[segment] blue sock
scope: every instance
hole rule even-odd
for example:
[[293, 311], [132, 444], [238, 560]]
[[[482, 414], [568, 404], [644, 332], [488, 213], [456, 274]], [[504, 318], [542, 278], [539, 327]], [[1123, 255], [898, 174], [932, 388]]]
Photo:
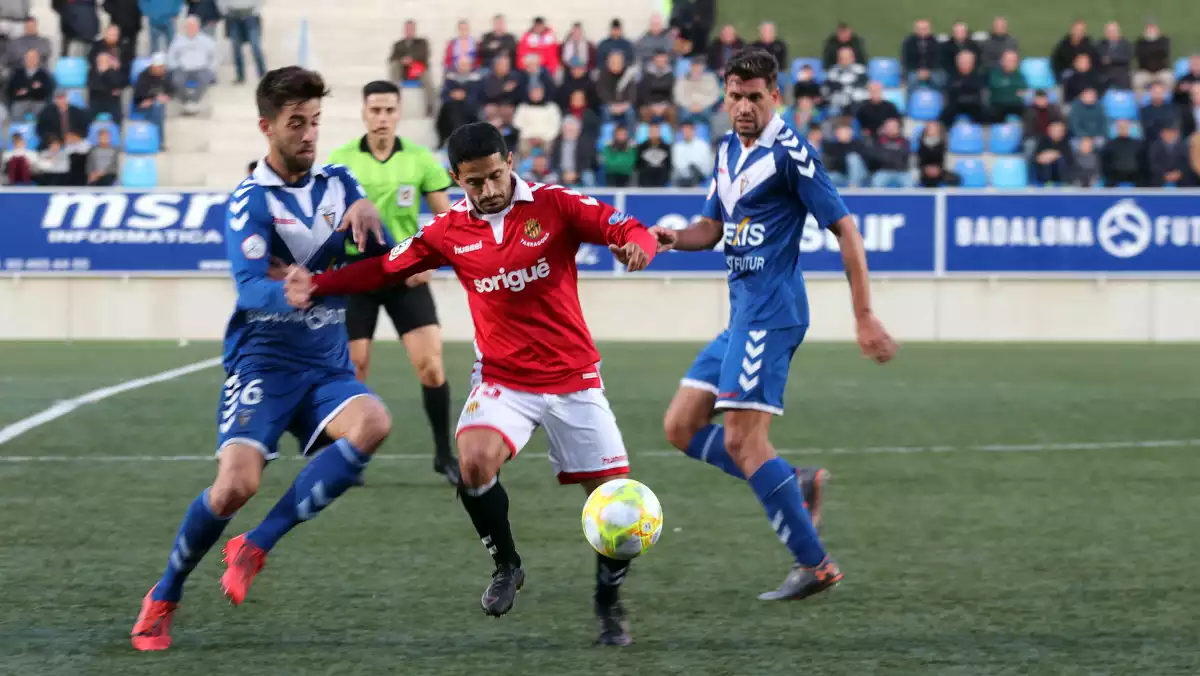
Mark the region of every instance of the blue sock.
[[165, 570], [153, 593], [153, 599], [178, 603], [181, 599], [183, 586], [189, 574], [219, 538], [231, 517], [221, 517], [214, 514], [208, 504], [209, 489], [205, 489], [189, 506], [177, 535]]
[[711, 424], [702, 428], [694, 435], [685, 452], [688, 456], [717, 467], [731, 476], [744, 481], [745, 477], [741, 470], [736, 463], [728, 454], [724, 446], [725, 434], [724, 425]]
[[826, 553], [812, 524], [810, 515], [804, 505], [803, 497], [793, 468], [781, 458], [775, 457], [763, 465], [750, 477], [749, 482], [763, 507], [777, 535], [793, 555], [798, 563], [807, 567], [815, 566], [825, 559]]
[[298, 524], [312, 518], [352, 486], [372, 456], [358, 450], [347, 440], [343, 438], [324, 448], [303, 468], [287, 492], [271, 510], [261, 523], [247, 534], [247, 540], [269, 552], [285, 534]]

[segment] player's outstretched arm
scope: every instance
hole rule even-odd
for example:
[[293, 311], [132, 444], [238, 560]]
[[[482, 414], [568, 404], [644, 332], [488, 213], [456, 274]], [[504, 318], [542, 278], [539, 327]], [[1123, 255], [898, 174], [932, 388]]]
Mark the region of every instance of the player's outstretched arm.
[[655, 226], [649, 230], [658, 242], [658, 252], [674, 249], [684, 251], [703, 251], [713, 249], [721, 239], [723, 235], [723, 224], [716, 220], [702, 215], [698, 220], [687, 228], [682, 230], [674, 230], [660, 226]]
[[647, 267], [657, 252], [656, 240], [641, 222], [625, 213], [618, 212], [611, 206], [572, 190], [554, 186], [546, 189], [557, 191], [556, 197], [563, 222], [573, 229], [580, 241], [600, 245], [607, 244], [610, 250], [629, 272], [636, 272]]
[[440, 254], [419, 235], [405, 240], [395, 247], [386, 255], [366, 259], [339, 269], [324, 272], [313, 277], [313, 296], [333, 296], [365, 293], [404, 282], [408, 277], [426, 270], [433, 270], [447, 263]]
[[872, 310], [868, 267], [863, 240], [852, 217], [847, 214], [828, 227], [838, 238], [844, 267], [851, 289], [852, 306], [856, 320], [857, 341], [863, 354], [882, 364], [888, 361], [896, 354], [896, 345]]

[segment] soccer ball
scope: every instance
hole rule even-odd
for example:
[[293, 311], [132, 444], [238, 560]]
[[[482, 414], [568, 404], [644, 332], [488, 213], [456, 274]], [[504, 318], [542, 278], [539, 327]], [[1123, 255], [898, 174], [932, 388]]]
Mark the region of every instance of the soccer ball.
[[659, 538], [663, 524], [663, 515], [659, 500], [649, 488], [640, 482], [629, 479], [619, 479], [606, 482], [593, 491], [585, 503], [582, 516], [582, 523], [585, 536], [593, 548], [602, 555], [621, 560], [633, 559], [649, 550]]

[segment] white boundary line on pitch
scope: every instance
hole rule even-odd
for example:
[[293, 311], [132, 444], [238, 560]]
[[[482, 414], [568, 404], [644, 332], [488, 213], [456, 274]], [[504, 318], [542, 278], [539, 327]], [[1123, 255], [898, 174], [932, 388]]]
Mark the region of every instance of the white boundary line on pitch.
[[[832, 454], [851, 455], [929, 453], [1004, 453], [1070, 451], [1099, 451], [1103, 450], [1181, 448], [1200, 447], [1200, 439], [1057, 443], [1006, 445], [934, 446], [910, 446], [780, 449], [779, 454], [784, 456]], [[214, 462], [215, 455], [158, 455], [38, 456], [0, 456], [0, 463], [76, 463], [93, 464], [139, 462]], [[429, 460], [430, 454], [377, 454], [375, 460]], [[682, 456], [682, 452], [655, 450], [632, 454], [633, 458]], [[302, 460], [300, 455], [280, 455], [282, 460]]]
[[212, 358], [148, 376], [126, 381], [108, 387], [97, 389], [74, 398], [60, 401], [45, 410], [6, 426], [0, 429], [0, 445], [5, 443], [33, 429], [62, 417], [85, 405], [98, 402], [125, 392], [177, 378], [222, 364], [221, 358]]

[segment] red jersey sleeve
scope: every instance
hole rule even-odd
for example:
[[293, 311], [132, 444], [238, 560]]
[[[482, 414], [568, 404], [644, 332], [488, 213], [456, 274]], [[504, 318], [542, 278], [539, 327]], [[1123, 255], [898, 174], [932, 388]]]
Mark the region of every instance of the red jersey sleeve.
[[313, 296], [334, 296], [364, 293], [400, 283], [412, 275], [448, 264], [440, 252], [419, 235], [404, 240], [387, 254], [366, 259], [338, 269], [318, 274], [313, 277]]
[[629, 242], [634, 242], [645, 251], [651, 261], [657, 251], [657, 242], [642, 223], [627, 214], [617, 211], [611, 206], [576, 191], [549, 185], [546, 189], [556, 192], [555, 198], [564, 223], [574, 232], [581, 242], [594, 244], [623, 246]]

